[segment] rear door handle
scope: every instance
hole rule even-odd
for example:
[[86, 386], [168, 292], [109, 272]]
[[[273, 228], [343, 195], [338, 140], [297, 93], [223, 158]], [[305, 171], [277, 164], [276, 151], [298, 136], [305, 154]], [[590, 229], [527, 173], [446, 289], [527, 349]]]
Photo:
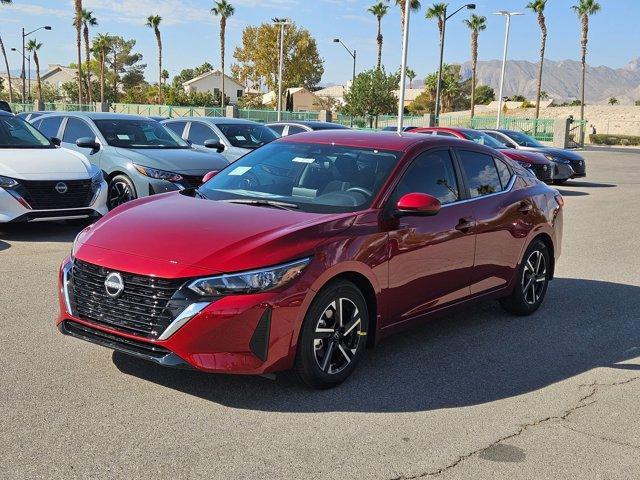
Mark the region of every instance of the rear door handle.
[[466, 233], [474, 227], [475, 227], [476, 223], [474, 220], [467, 218], [461, 218], [458, 223], [455, 227], [455, 229]]
[[518, 209], [520, 213], [526, 214], [530, 212], [533, 208], [533, 206], [528, 202], [524, 201], [520, 203], [520, 205]]

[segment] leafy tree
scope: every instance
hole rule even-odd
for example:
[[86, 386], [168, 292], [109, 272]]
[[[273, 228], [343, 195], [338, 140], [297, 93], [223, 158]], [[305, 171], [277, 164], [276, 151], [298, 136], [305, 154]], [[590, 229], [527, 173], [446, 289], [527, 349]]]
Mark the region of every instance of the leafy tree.
[[163, 100], [162, 89], [162, 75], [163, 71], [162, 64], [162, 42], [161, 33], [159, 27], [162, 20], [162, 17], [158, 15], [152, 15], [147, 18], [146, 26], [153, 29], [156, 39], [158, 50], [158, 68], [159, 66], [158, 75], [158, 103], [162, 104]]
[[435, 107], [434, 97], [429, 90], [425, 90], [420, 93], [408, 107], [409, 112], [413, 114], [422, 114], [429, 113], [433, 112]]
[[[443, 64], [441, 83], [441, 111], [443, 112], [469, 108], [470, 104], [470, 96], [471, 80], [462, 81], [460, 73], [461, 68], [460, 65], [455, 65]], [[438, 76], [438, 72], [434, 72], [425, 78], [425, 87], [433, 100], [435, 100], [437, 87]]]
[[509, 98], [508, 97], [508, 101], [517, 102], [525, 102], [526, 100], [526, 99], [523, 95], [517, 94], [516, 94]]
[[235, 10], [233, 6], [225, 0], [219, 0], [215, 2], [214, 6], [211, 10], [211, 13], [220, 17], [220, 46], [221, 54], [222, 90], [223, 94], [222, 99], [222, 108], [224, 108], [225, 78], [225, 36], [227, 19], [234, 14]]
[[[119, 87], [121, 84], [125, 88], [130, 88], [144, 78], [143, 73], [146, 65], [138, 63], [143, 59], [142, 54], [132, 52], [137, 42], [133, 39], [127, 40], [119, 36], [109, 36], [110, 46], [106, 59], [106, 63], [111, 71], [112, 75], [112, 100], [117, 103], [119, 94]], [[126, 87], [124, 85], [126, 77]]]
[[494, 89], [487, 85], [479, 85], [475, 90], [475, 103], [479, 105], [488, 105], [490, 102], [495, 100], [495, 94]]
[[[13, 90], [11, 81], [11, 77], [9, 65], [4, 44], [0, 36], [0, 49], [4, 58], [9, 86], [9, 102], [13, 102]], [[7, 5], [12, 4], [12, 0], [0, 0], [0, 5]]]
[[548, 100], [550, 98], [547, 92], [543, 90], [541, 91], [540, 92], [540, 99], [543, 100]]
[[376, 38], [378, 50], [377, 57], [377, 68], [380, 69], [381, 67], [381, 63], [383, 40], [383, 36], [381, 32], [381, 21], [384, 16], [388, 13], [389, 7], [383, 2], [381, 1], [368, 8], [368, 12], [375, 16], [377, 21], [377, 34]]
[[246, 93], [239, 98], [237, 104], [238, 108], [257, 109], [265, 108], [262, 101], [262, 95], [253, 93]]
[[634, 106], [640, 106], [640, 100], [636, 100], [634, 104], [636, 105]]
[[472, 72], [471, 89], [471, 109], [470, 116], [473, 118], [475, 111], [475, 96], [476, 78], [477, 68], [478, 46], [478, 38], [479, 32], [486, 29], [486, 17], [472, 14], [469, 19], [465, 19], [463, 22], [471, 31]]
[[[259, 26], [248, 26], [243, 30], [242, 44], [234, 49], [234, 57], [239, 64], [231, 69], [237, 72], [242, 71], [249, 78], [263, 79], [269, 90], [275, 90], [277, 86], [279, 55], [273, 52], [279, 52], [279, 41], [280, 27], [273, 24], [266, 23]], [[308, 30], [297, 27], [294, 22], [285, 28], [284, 43], [284, 58], [283, 89], [300, 86], [311, 90], [320, 81], [324, 70], [323, 61], [318, 52], [316, 40], [312, 37]]]
[[38, 50], [42, 47], [42, 43], [40, 43], [35, 39], [30, 39], [26, 46], [27, 50], [32, 53], [36, 67], [38, 97], [38, 99], [42, 101], [42, 88], [40, 72], [40, 66], [38, 54]]
[[618, 98], [612, 97], [608, 100], [608, 104], [611, 105], [615, 105], [619, 104]]
[[410, 84], [409, 88], [412, 88], [412, 82], [416, 75], [415, 71], [407, 67], [406, 70], [406, 75], [409, 80]]
[[537, 84], [536, 104], [535, 117], [537, 120], [539, 117], [540, 101], [542, 97], [541, 92], [542, 79], [543, 71], [544, 57], [546, 45], [547, 33], [546, 21], [544, 11], [547, 0], [531, 0], [525, 7], [537, 14], [537, 20], [541, 33], [540, 56], [540, 61], [538, 73]]
[[100, 68], [99, 67], [100, 90], [100, 99], [101, 103], [105, 103], [105, 66], [107, 54], [111, 46], [111, 41], [108, 34], [100, 34], [93, 40], [92, 50], [94, 57], [98, 60]]
[[374, 118], [379, 115], [392, 114], [397, 108], [398, 100], [394, 92], [398, 87], [399, 77], [396, 73], [387, 75], [383, 68], [369, 70], [361, 73], [356, 77], [352, 86], [344, 96], [345, 104], [341, 111], [348, 115], [368, 117], [370, 128], [373, 124]]

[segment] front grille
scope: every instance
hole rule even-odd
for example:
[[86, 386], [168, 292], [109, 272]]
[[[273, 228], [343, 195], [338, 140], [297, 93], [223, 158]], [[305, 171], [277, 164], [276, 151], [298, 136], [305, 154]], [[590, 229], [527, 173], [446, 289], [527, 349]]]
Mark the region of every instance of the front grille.
[[[21, 196], [28, 202], [32, 209], [41, 210], [73, 208], [80, 208], [89, 206], [94, 193], [91, 187], [92, 183], [91, 179], [85, 180], [38, 181], [24, 180], [19, 180], [20, 186], [18, 190]], [[64, 183], [67, 188], [66, 193], [59, 193], [55, 187], [60, 183]]]
[[531, 164], [530, 168], [532, 169], [535, 174], [537, 178], [543, 181], [550, 181], [552, 178], [552, 171], [554, 167], [553, 165], [547, 165], [547, 170], [544, 169], [544, 165], [538, 164]]
[[585, 162], [582, 160], [572, 160], [571, 159], [570, 164], [576, 175], [583, 175], [586, 173], [586, 169]]
[[189, 188], [198, 187], [202, 184], [203, 175], [186, 175], [180, 174], [184, 178], [179, 183], [185, 187], [185, 188]]
[[107, 294], [104, 283], [107, 275], [114, 271], [75, 259], [71, 274], [72, 307], [79, 318], [132, 334], [153, 339], [158, 338], [185, 305], [172, 305], [170, 301], [185, 280], [171, 280], [120, 272], [124, 283], [124, 290], [118, 298], [113, 298]]

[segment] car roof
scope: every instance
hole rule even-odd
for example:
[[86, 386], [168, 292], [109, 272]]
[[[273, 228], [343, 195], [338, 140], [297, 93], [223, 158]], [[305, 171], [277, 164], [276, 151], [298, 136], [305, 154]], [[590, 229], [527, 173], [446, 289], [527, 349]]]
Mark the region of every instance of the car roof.
[[274, 125], [297, 125], [306, 126], [312, 128], [321, 127], [325, 127], [328, 125], [335, 126], [335, 129], [349, 129], [349, 127], [336, 123], [332, 122], [314, 121], [298, 121], [293, 120], [289, 121], [283, 121], [269, 122], [266, 124], [267, 126]]
[[243, 124], [262, 125], [262, 123], [253, 121], [252, 120], [236, 118], [220, 117], [203, 116], [201, 117], [177, 117], [162, 121], [164, 122], [173, 121], [203, 121], [208, 123], [217, 124]]
[[10, 112], [8, 112], [4, 110], [0, 110], [0, 115], [5, 116], [14, 116], [14, 114]]
[[478, 131], [470, 128], [462, 127], [423, 127], [413, 130], [416, 133], [424, 132], [429, 131], [445, 131], [463, 133]]
[[281, 143], [306, 143], [333, 144], [341, 146], [360, 147], [396, 151], [405, 151], [411, 148], [422, 144], [435, 146], [442, 145], [448, 145], [459, 142], [465, 146], [469, 141], [445, 137], [420, 135], [415, 133], [375, 132], [346, 129], [338, 129], [336, 130], [322, 130], [310, 132], [305, 132], [294, 135], [283, 137], [275, 141]]
[[91, 119], [92, 120], [123, 120], [150, 119], [150, 117], [146, 116], [137, 115], [129, 114], [124, 114], [108, 112], [90, 112], [72, 111], [70, 112], [60, 111], [58, 112], [51, 112], [50, 115], [68, 116]]

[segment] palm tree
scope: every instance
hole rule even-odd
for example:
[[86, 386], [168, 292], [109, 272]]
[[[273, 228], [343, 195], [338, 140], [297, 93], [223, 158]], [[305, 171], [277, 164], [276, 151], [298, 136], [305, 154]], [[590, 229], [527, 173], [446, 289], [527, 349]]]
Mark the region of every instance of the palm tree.
[[211, 10], [211, 13], [216, 16], [220, 16], [220, 38], [221, 60], [222, 81], [221, 102], [221, 107], [225, 108], [225, 35], [227, 18], [233, 15], [235, 11], [235, 8], [225, 0], [219, 0], [215, 2], [214, 6]]
[[97, 26], [98, 24], [97, 19], [93, 16], [93, 12], [83, 9], [81, 17], [83, 30], [83, 34], [85, 45], [85, 57], [87, 96], [89, 104], [93, 102], [92, 95], [91, 81], [90, 64], [90, 54], [89, 31], [89, 27]]
[[[401, 28], [404, 29], [405, 17], [406, 17], [405, 12], [405, 0], [395, 0], [396, 5], [400, 8], [401, 24]], [[421, 4], [419, 0], [411, 0], [410, 6], [410, 10], [414, 12], [419, 10], [421, 8]]]
[[531, 0], [525, 7], [537, 14], [537, 20], [541, 33], [540, 56], [540, 61], [538, 73], [537, 86], [536, 103], [535, 118], [538, 119], [539, 115], [541, 95], [541, 89], [543, 70], [544, 57], [546, 45], [547, 34], [547, 30], [544, 12], [547, 0]]
[[615, 105], [619, 104], [618, 98], [612, 97], [608, 100], [608, 104], [611, 105]]
[[[5, 49], [4, 44], [0, 36], [0, 49], [2, 52], [4, 59], [7, 73], [7, 77], [9, 85], [9, 99], [10, 103], [13, 102], [13, 92], [11, 78], [9, 65], [8, 60]], [[0, 5], [7, 5], [12, 4], [12, 0], [0, 0]]]
[[381, 69], [381, 61], [383, 40], [383, 36], [381, 32], [381, 20], [388, 12], [389, 7], [381, 1], [368, 8], [368, 12], [369, 12], [375, 16], [377, 20], [377, 36], [376, 38], [378, 47], [377, 62], [377, 69]]
[[36, 68], [37, 84], [38, 96], [38, 100], [42, 100], [41, 82], [40, 71], [39, 58], [37, 52], [42, 46], [42, 43], [38, 43], [36, 39], [30, 39], [26, 46], [27, 50], [32, 53], [34, 60]]
[[412, 82], [416, 75], [415, 71], [409, 68], [407, 68], [406, 71], [406, 75], [410, 82], [410, 87], [408, 88], [412, 88]]
[[153, 16], [148, 16], [146, 26], [154, 29], [155, 34], [158, 47], [158, 61], [159, 67], [158, 88], [159, 92], [158, 97], [159, 104], [163, 104], [162, 79], [162, 74], [163, 70], [162, 65], [162, 44], [161, 33], [159, 28], [162, 18], [157, 15]]
[[475, 112], [475, 98], [476, 78], [477, 68], [478, 46], [478, 38], [479, 32], [486, 29], [486, 17], [472, 14], [469, 19], [463, 20], [464, 24], [471, 30], [471, 46], [472, 68], [471, 99], [471, 110], [470, 115], [472, 119]]
[[75, 16], [73, 24], [76, 29], [77, 57], [78, 79], [78, 103], [82, 105], [82, 51], [82, 15], [83, 11], [82, 4], [82, 0], [74, 0], [75, 10]]
[[585, 92], [586, 60], [588, 38], [589, 20], [589, 16], [593, 15], [602, 9], [596, 0], [579, 0], [577, 4], [571, 7], [577, 14], [581, 22], [581, 65], [582, 69], [581, 88], [581, 101], [580, 110], [581, 132], [581, 142], [584, 137], [584, 114]]
[[110, 47], [110, 38], [108, 34], [98, 34], [93, 41], [93, 47], [92, 49], [94, 54], [98, 59], [100, 63], [100, 100], [103, 104], [105, 100], [105, 67], [106, 57]]
[[442, 42], [442, 39], [444, 27], [444, 23], [446, 15], [447, 4], [442, 2], [440, 3], [435, 3], [425, 11], [425, 17], [430, 20], [433, 19], [437, 19], [439, 34], [440, 42]]

